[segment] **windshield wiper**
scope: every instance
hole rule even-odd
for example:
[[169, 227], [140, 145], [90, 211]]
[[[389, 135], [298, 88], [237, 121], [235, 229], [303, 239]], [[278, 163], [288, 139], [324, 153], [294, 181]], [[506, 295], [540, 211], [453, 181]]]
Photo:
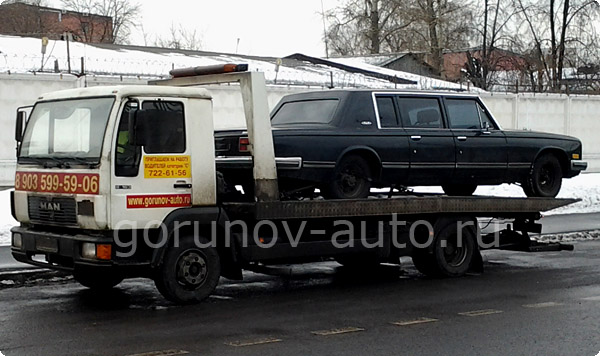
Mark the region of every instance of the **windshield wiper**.
[[[68, 163], [63, 162], [62, 160], [55, 157], [49, 156], [34, 157], [32, 156], [27, 156], [23, 157], [19, 157], [18, 161], [23, 160], [30, 160], [38, 164], [43, 166], [45, 168], [50, 168], [54, 167], [63, 168], [69, 168], [69, 167]], [[54, 164], [56, 165], [50, 165], [51, 161], [56, 163]]]
[[69, 157], [59, 157], [59, 159], [63, 160], [68, 161], [70, 160], [81, 164], [86, 165], [90, 168], [92, 168], [96, 166], [97, 164], [97, 162], [93, 162], [88, 159], [81, 157], [71, 156], [67, 156]]

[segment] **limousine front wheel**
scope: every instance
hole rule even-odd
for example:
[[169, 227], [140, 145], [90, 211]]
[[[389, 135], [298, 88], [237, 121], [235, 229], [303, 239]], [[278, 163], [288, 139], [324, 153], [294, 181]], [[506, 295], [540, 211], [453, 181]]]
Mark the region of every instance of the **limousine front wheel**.
[[536, 159], [529, 177], [523, 185], [523, 190], [528, 197], [554, 197], [558, 195], [561, 187], [563, 174], [560, 163], [557, 157], [551, 154], [545, 154]]
[[370, 167], [367, 161], [362, 157], [358, 155], [348, 155], [341, 160], [335, 168], [334, 179], [325, 187], [324, 194], [326, 198], [335, 199], [358, 199], [368, 197], [370, 190], [372, 180]]

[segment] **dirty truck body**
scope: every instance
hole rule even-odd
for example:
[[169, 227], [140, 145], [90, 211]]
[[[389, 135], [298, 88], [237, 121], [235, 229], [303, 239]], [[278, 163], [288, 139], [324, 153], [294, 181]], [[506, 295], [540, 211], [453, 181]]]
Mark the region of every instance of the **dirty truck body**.
[[[159, 291], [168, 299], [181, 303], [193, 303], [204, 299], [214, 290], [220, 277], [242, 279], [242, 269], [259, 270], [270, 264], [295, 263], [333, 259], [350, 268], [368, 269], [382, 262], [398, 262], [399, 256], [412, 256], [417, 268], [427, 275], [454, 277], [481, 267], [480, 249], [491, 247], [529, 251], [569, 249], [564, 245], [539, 245], [530, 240], [527, 232], [540, 232], [540, 212], [571, 203], [569, 199], [537, 198], [453, 197], [439, 195], [374, 197], [354, 200], [282, 200], [278, 191], [277, 166], [285, 157], [275, 158], [263, 75], [257, 71], [176, 78], [143, 86], [102, 87], [75, 89], [41, 96], [29, 114], [17, 114], [18, 161], [12, 202], [13, 215], [21, 224], [12, 229], [12, 253], [15, 259], [33, 265], [72, 272], [77, 281], [90, 288], [111, 288], [127, 277], [148, 277], [154, 280]], [[253, 198], [251, 202], [233, 187], [226, 187], [226, 178], [216, 168], [211, 95], [207, 90], [194, 86], [232, 82], [241, 89], [248, 130], [249, 147], [253, 158]], [[511, 227], [494, 235], [481, 235], [476, 219], [499, 217], [512, 220]]]

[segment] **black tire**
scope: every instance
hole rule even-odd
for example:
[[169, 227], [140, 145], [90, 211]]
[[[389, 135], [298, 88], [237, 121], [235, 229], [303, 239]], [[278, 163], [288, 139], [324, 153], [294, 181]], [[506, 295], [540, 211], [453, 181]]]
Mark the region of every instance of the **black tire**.
[[477, 184], [450, 184], [448, 185], [443, 185], [442, 187], [446, 195], [451, 196], [470, 196], [474, 193], [477, 188]]
[[[156, 273], [154, 278], [155, 284], [160, 293], [167, 299], [179, 304], [188, 304], [197, 303], [207, 298], [214, 290], [219, 282], [220, 274], [220, 259], [217, 251], [215, 247], [197, 247], [192, 236], [181, 240], [178, 247], [170, 247], [166, 252], [162, 263]], [[202, 244], [206, 244], [208, 241], [201, 239]]]
[[362, 157], [358, 155], [349, 155], [342, 158], [336, 167], [332, 181], [323, 188], [323, 195], [329, 199], [359, 199], [368, 197], [370, 191], [372, 180], [371, 169], [367, 161]]
[[554, 154], [544, 154], [537, 158], [528, 177], [522, 186], [525, 193], [528, 197], [556, 197], [561, 189], [563, 175], [562, 168], [558, 159]]
[[462, 242], [459, 244], [457, 228], [457, 223], [451, 223], [440, 230], [434, 238], [432, 248], [419, 249], [415, 249], [412, 256], [413, 262], [418, 271], [430, 277], [459, 277], [464, 275], [470, 268], [477, 250], [476, 239], [472, 230], [468, 228], [462, 228]]
[[75, 280], [82, 285], [91, 289], [100, 291], [105, 290], [109, 290], [116, 286], [124, 280], [124, 276], [117, 272], [106, 270], [97, 270], [82, 268], [75, 268], [73, 275]]

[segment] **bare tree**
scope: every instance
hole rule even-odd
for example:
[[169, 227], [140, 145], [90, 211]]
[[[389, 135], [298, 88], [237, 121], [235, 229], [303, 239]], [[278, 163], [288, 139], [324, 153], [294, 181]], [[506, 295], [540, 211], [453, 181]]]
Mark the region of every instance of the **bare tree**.
[[62, 4], [64, 8], [83, 14], [92, 14], [111, 17], [112, 21], [109, 25], [102, 25], [81, 20], [82, 27], [81, 32], [89, 36], [92, 34], [99, 36], [105, 41], [113, 43], [126, 43], [133, 27], [137, 26], [141, 7], [139, 3], [133, 3], [129, 0], [61, 0]]
[[172, 23], [167, 37], [158, 36], [155, 41], [155, 45], [159, 47], [188, 50], [201, 50], [203, 46], [202, 40], [202, 36], [198, 33], [196, 29], [190, 30], [181, 26], [177, 27]]
[[474, 43], [480, 43], [472, 50], [466, 52], [467, 56], [466, 70], [469, 78], [474, 85], [486, 90], [494, 86], [495, 77], [495, 70], [499, 67], [513, 67], [517, 68], [522, 66], [523, 62], [518, 54], [508, 52], [500, 47], [508, 48], [511, 41], [510, 32], [511, 22], [517, 12], [512, 5], [510, 0], [483, 0], [482, 7], [477, 7], [474, 18], [483, 19], [483, 22], [476, 23], [475, 30], [480, 39], [475, 38]]
[[[533, 67], [537, 64], [537, 90], [545, 90], [546, 85], [551, 91], [561, 90], [564, 73], [565, 62], [572, 62], [575, 53], [578, 48], [585, 52], [591, 47], [597, 53], [598, 45], [595, 27], [594, 23], [600, 18], [600, 6], [596, 0], [551, 0], [547, 3], [539, 0], [515, 0], [515, 7], [519, 10], [519, 14], [526, 25], [529, 41], [525, 38], [521, 38], [514, 43], [521, 42], [519, 46], [534, 48], [530, 51]], [[568, 53], [567, 49], [571, 49], [573, 53]]]
[[449, 0], [348, 0], [329, 13], [328, 20], [330, 24], [327, 34], [328, 43], [333, 53], [340, 55], [357, 55], [408, 51], [415, 52], [423, 52], [428, 54], [430, 64], [439, 72], [443, 72], [443, 51], [448, 48], [453, 49], [463, 47], [468, 44], [468, 34], [473, 30], [468, 25], [472, 19], [470, 4], [463, 1]]
[[327, 19], [330, 24], [326, 34], [328, 43], [333, 54], [344, 55], [378, 54], [376, 53], [395, 51], [396, 48], [391, 40], [393, 36], [409, 25], [413, 20], [409, 17], [401, 15], [407, 12], [408, 6], [406, 1], [396, 0], [348, 0], [341, 5], [327, 14]]

